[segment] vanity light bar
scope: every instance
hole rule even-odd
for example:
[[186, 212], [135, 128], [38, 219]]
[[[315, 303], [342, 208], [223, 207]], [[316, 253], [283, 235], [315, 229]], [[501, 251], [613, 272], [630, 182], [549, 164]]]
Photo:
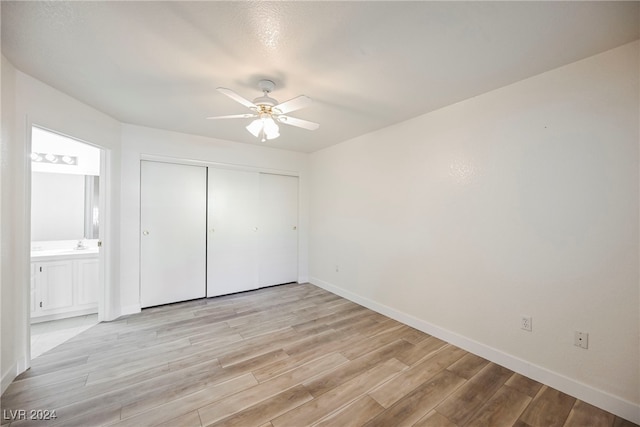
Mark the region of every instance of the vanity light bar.
[[33, 162], [47, 163], [56, 164], [77, 165], [77, 157], [75, 156], [62, 155], [47, 153], [40, 153], [32, 152], [30, 156]]

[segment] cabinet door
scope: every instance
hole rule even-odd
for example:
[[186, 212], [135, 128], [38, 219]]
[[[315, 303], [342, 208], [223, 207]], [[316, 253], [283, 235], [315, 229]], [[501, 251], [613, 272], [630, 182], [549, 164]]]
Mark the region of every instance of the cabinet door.
[[75, 304], [80, 305], [97, 304], [98, 300], [98, 289], [99, 267], [99, 263], [98, 259], [83, 259], [74, 261], [75, 273]]
[[65, 261], [56, 261], [36, 263], [37, 309], [42, 312], [59, 310], [73, 307], [73, 276], [72, 261], [67, 260]]
[[141, 225], [140, 262], [141, 306], [146, 307], [205, 297], [206, 293], [206, 190], [207, 180], [205, 167], [172, 164], [147, 161], [141, 161]]
[[258, 173], [254, 172], [209, 168], [208, 187], [208, 213], [207, 296], [209, 297], [254, 289], [258, 286], [258, 270], [256, 257], [258, 229]]
[[260, 173], [259, 219], [259, 286], [266, 286], [297, 281], [298, 267], [298, 177], [268, 174]]

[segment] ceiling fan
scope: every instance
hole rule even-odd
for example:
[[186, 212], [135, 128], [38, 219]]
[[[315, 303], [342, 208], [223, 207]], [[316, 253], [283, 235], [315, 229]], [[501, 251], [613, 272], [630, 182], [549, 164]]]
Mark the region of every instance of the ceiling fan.
[[217, 90], [239, 103], [249, 108], [253, 112], [242, 114], [208, 117], [208, 119], [257, 118], [245, 128], [253, 135], [260, 138], [262, 142], [280, 137], [278, 123], [285, 124], [310, 130], [316, 130], [320, 124], [284, 115], [287, 113], [298, 110], [307, 106], [312, 102], [311, 98], [301, 95], [284, 102], [280, 103], [269, 95], [275, 87], [275, 83], [269, 80], [261, 80], [258, 85], [263, 94], [252, 101], [248, 100], [229, 89], [221, 87], [217, 88]]

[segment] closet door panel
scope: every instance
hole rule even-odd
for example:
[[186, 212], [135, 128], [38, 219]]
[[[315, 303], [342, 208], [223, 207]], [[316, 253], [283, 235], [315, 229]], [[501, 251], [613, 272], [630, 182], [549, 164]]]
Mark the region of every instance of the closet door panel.
[[147, 307], [204, 297], [206, 292], [206, 214], [207, 180], [205, 167], [141, 161], [141, 241], [140, 245], [141, 293], [141, 307]]
[[260, 173], [259, 215], [259, 286], [267, 286], [285, 283], [296, 282], [298, 277], [298, 177], [268, 174]]
[[208, 297], [250, 290], [258, 287], [257, 247], [258, 225], [258, 196], [259, 174], [255, 172], [209, 168], [208, 207], [208, 220], [207, 293]]

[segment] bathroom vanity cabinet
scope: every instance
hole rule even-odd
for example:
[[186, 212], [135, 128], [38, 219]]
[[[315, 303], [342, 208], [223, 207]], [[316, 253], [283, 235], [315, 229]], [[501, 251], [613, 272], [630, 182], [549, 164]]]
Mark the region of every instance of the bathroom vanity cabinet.
[[96, 313], [98, 308], [97, 298], [99, 270], [98, 252], [90, 251], [76, 253], [50, 254], [46, 253], [32, 256], [31, 271], [31, 313], [32, 323], [82, 315]]

